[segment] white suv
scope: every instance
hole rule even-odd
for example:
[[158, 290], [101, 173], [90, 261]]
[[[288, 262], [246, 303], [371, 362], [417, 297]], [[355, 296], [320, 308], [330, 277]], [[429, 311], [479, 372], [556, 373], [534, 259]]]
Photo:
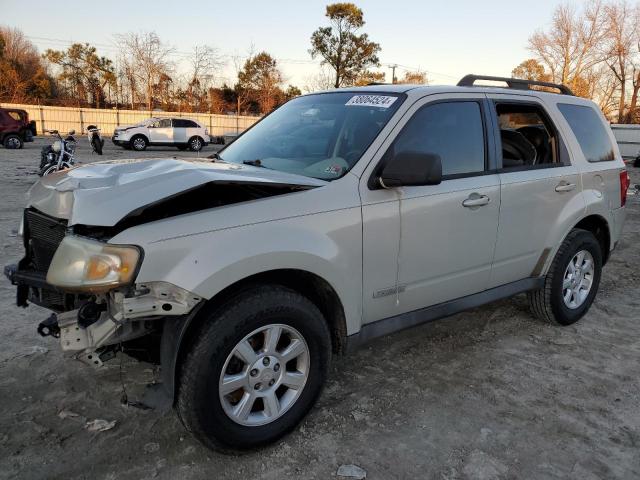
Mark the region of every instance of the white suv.
[[113, 143], [124, 148], [142, 151], [149, 146], [173, 146], [181, 150], [199, 151], [208, 144], [210, 139], [208, 129], [193, 120], [182, 118], [151, 118], [135, 125], [116, 128], [112, 137]]
[[[508, 88], [474, 86], [479, 77], [468, 76], [456, 87], [394, 85], [344, 89], [297, 97], [263, 119], [207, 162], [172, 159], [95, 163], [44, 177], [32, 188], [21, 231], [26, 251], [23, 260], [5, 271], [17, 288], [17, 304], [37, 303], [58, 312], [38, 326], [41, 333], [59, 336], [63, 350], [90, 364], [99, 365], [134, 338], [159, 339], [164, 387], [186, 428], [208, 446], [244, 448], [271, 442], [296, 426], [313, 405], [325, 381], [332, 353], [341, 353], [370, 339], [526, 291], [535, 316], [558, 325], [570, 325], [586, 314], [597, 293], [602, 268], [621, 237], [629, 179], [607, 121], [593, 102], [573, 96], [565, 86], [504, 79]], [[560, 94], [541, 92], [538, 88], [559, 90]]]

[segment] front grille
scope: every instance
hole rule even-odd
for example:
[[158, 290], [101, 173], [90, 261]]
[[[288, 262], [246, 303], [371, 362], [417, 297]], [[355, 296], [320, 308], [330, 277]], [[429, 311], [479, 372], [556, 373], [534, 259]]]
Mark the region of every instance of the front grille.
[[54, 254], [65, 235], [67, 226], [66, 221], [53, 218], [32, 209], [25, 210], [25, 232], [28, 248], [27, 254], [35, 270], [41, 272], [47, 272], [53, 258]]

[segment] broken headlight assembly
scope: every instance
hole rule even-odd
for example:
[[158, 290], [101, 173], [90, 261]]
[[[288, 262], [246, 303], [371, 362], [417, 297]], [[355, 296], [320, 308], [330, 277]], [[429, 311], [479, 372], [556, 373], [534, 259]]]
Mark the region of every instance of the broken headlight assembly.
[[132, 284], [142, 259], [142, 251], [138, 246], [124, 245], [114, 245], [72, 235], [68, 235], [63, 239], [55, 253], [47, 273], [46, 280], [50, 285], [74, 291], [82, 291], [96, 293], [106, 292], [116, 287]]

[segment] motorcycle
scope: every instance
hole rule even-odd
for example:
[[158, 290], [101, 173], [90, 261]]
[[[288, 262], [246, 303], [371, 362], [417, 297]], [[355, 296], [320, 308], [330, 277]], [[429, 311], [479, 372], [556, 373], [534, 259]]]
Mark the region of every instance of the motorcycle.
[[54, 172], [70, 168], [75, 164], [74, 155], [77, 143], [76, 139], [73, 136], [76, 130], [71, 130], [66, 138], [63, 139], [58, 130], [46, 130], [44, 131], [58, 138], [52, 145], [44, 147], [41, 151], [41, 158], [39, 175], [44, 176]]
[[97, 126], [93, 125], [89, 125], [87, 128], [87, 134], [89, 142], [92, 147], [93, 151], [94, 152], [99, 155], [102, 155], [102, 152], [104, 144], [104, 140], [100, 134], [100, 130]]

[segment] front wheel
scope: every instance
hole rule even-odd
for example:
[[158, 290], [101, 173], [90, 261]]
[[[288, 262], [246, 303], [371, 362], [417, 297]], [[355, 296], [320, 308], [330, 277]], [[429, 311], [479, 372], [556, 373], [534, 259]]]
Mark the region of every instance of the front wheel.
[[147, 147], [147, 140], [142, 136], [136, 136], [131, 139], [130, 144], [132, 149], [136, 151], [144, 151]]
[[331, 342], [328, 327], [321, 313], [313, 303], [298, 293], [280, 286], [262, 286], [239, 294], [218, 310], [205, 313], [200, 330], [181, 366], [177, 402], [177, 409], [184, 426], [209, 448], [230, 447], [236, 449], [250, 448], [274, 441], [294, 428], [314, 404], [320, 393], [326, 377], [331, 354]]
[[3, 143], [5, 148], [10, 149], [19, 149], [23, 148], [23, 142], [19, 135], [15, 134], [9, 134], [4, 138], [4, 142]]
[[542, 289], [528, 293], [528, 299], [532, 311], [537, 317], [549, 322], [564, 325], [569, 325], [575, 323], [586, 314], [594, 300], [599, 286], [602, 269], [602, 252], [600, 244], [596, 238], [591, 232], [580, 229], [574, 229], [569, 234], [560, 247], [545, 279], [545, 283]]

